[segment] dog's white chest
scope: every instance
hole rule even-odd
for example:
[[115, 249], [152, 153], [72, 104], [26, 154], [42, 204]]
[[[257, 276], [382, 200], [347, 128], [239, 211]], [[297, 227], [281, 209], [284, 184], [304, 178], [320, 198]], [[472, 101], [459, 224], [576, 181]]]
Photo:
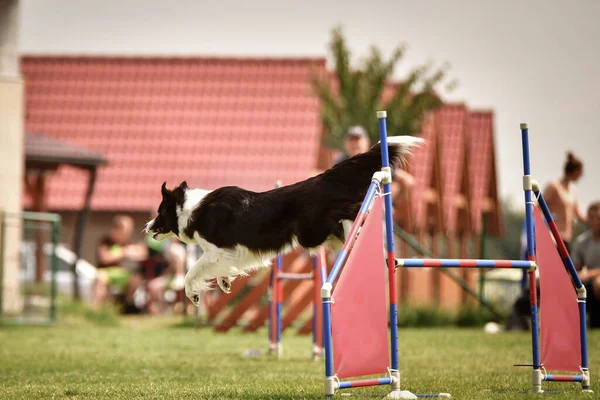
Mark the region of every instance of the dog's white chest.
[[205, 239], [196, 232], [194, 240], [200, 245], [204, 253], [202, 258], [206, 257], [207, 262], [219, 267], [215, 269], [221, 270], [223, 274], [218, 276], [227, 276], [243, 274], [251, 270], [263, 267], [268, 267], [271, 263], [276, 254], [264, 253], [257, 254], [246, 247], [242, 245], [237, 245], [231, 249], [224, 249], [216, 246]]

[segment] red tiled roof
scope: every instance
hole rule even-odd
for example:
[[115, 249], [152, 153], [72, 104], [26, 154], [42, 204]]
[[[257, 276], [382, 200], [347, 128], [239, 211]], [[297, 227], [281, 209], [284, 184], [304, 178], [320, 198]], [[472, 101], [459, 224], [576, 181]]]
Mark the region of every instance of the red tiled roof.
[[437, 122], [439, 134], [438, 141], [440, 148], [440, 157], [442, 180], [442, 193], [444, 212], [445, 224], [446, 230], [453, 231], [456, 229], [457, 217], [457, 209], [454, 205], [455, 198], [460, 193], [461, 182], [464, 165], [465, 131], [467, 128], [467, 110], [465, 106], [461, 104], [446, 104], [436, 111]]
[[473, 228], [477, 233], [481, 232], [482, 226], [482, 212], [484, 199], [490, 194], [489, 190], [492, 177], [493, 147], [493, 116], [492, 112], [479, 111], [477, 112], [469, 112], [468, 119], [469, 128], [468, 129], [467, 144], [469, 147], [469, 170], [471, 185], [471, 217], [473, 224]]
[[[286, 185], [306, 178], [316, 166], [320, 139], [319, 104], [310, 87], [311, 71], [325, 72], [325, 59], [238, 59], [196, 58], [74, 57], [36, 57], [23, 57], [22, 70], [26, 84], [26, 129], [103, 153], [108, 158], [109, 166], [100, 169], [92, 204], [92, 209], [140, 211], [154, 210], [160, 197], [160, 184], [165, 180], [171, 187], [186, 179], [189, 185], [211, 189], [226, 185], [237, 185], [253, 190], [269, 190], [278, 178]], [[81, 206], [87, 182], [85, 172], [62, 166], [58, 173], [50, 179], [48, 206], [52, 209], [74, 209]]]

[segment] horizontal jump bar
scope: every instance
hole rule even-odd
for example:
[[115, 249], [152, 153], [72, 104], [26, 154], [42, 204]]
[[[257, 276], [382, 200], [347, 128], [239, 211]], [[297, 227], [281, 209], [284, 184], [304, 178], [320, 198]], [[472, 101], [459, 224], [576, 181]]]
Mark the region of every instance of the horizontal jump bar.
[[473, 268], [509, 268], [528, 269], [536, 265], [534, 261], [516, 260], [496, 260], [474, 259], [396, 259], [397, 265], [409, 268], [410, 267], [422, 267]]
[[580, 375], [576, 376], [568, 375], [544, 375], [543, 378], [544, 381], [551, 381], [572, 382], [583, 382], [583, 376]]
[[392, 379], [388, 377], [389, 378], [380, 378], [360, 380], [350, 381], [339, 382], [339, 389], [353, 388], [358, 387], [374, 386], [383, 385], [388, 385], [392, 383]]
[[303, 280], [313, 279], [313, 273], [286, 273], [282, 272], [278, 274], [277, 275], [278, 279], [282, 279]]

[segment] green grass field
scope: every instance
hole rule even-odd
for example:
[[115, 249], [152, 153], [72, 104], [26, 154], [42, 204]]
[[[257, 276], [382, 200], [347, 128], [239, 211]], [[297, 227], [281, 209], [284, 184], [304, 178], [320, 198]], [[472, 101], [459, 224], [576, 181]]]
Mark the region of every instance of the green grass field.
[[[310, 337], [284, 334], [284, 357], [279, 361], [267, 356], [256, 358], [243, 358], [241, 353], [250, 348], [265, 350], [267, 346], [265, 329], [258, 334], [244, 334], [238, 330], [225, 334], [215, 334], [212, 330], [178, 326], [178, 320], [141, 318], [124, 318], [118, 327], [103, 327], [77, 324], [42, 327], [0, 326], [0, 398], [7, 399], [226, 399], [322, 399], [324, 363], [310, 361]], [[504, 333], [486, 336], [481, 329], [434, 328], [430, 329], [400, 329], [402, 387], [417, 393], [450, 392], [455, 399], [527, 399], [540, 397], [520, 392], [530, 387], [530, 368], [511, 366], [516, 363], [531, 363], [529, 333]], [[571, 383], [546, 383], [546, 389], [562, 391], [561, 395], [551, 395], [551, 399], [598, 398], [600, 369], [599, 332], [590, 332], [589, 339], [593, 395], [581, 395], [579, 385]], [[361, 394], [386, 393], [386, 387], [353, 389], [342, 392]], [[510, 389], [505, 393], [492, 393], [488, 389]]]

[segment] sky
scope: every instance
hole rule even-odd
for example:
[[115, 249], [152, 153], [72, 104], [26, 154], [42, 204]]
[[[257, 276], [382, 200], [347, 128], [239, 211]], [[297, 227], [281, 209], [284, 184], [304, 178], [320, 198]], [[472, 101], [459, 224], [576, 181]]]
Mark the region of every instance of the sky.
[[585, 173], [578, 185], [580, 204], [584, 212], [590, 202], [600, 199], [597, 175], [600, 171], [600, 76], [597, 72], [600, 64], [600, 0], [563, 1], [537, 0], [521, 1], [453, 0], [335, 2], [328, 0], [283, 1], [197, 0], [160, 1], [156, 0], [107, 0], [99, 1], [61, 0], [21, 0], [20, 49], [25, 54], [192, 55], [197, 56], [327, 56], [327, 46], [332, 28], [341, 24], [355, 60], [366, 54], [372, 44], [388, 56], [398, 44], [407, 44], [407, 52], [394, 75], [400, 80], [413, 68], [428, 62], [438, 66], [450, 64], [449, 78], [458, 80], [457, 88], [443, 96], [446, 101], [463, 102], [471, 109], [489, 109], [494, 110], [498, 175], [500, 195], [516, 207], [523, 209], [522, 175], [523, 171], [519, 123], [529, 123], [532, 166], [532, 175], [543, 185], [550, 180], [561, 176], [567, 150], [571, 150], [584, 161]]

